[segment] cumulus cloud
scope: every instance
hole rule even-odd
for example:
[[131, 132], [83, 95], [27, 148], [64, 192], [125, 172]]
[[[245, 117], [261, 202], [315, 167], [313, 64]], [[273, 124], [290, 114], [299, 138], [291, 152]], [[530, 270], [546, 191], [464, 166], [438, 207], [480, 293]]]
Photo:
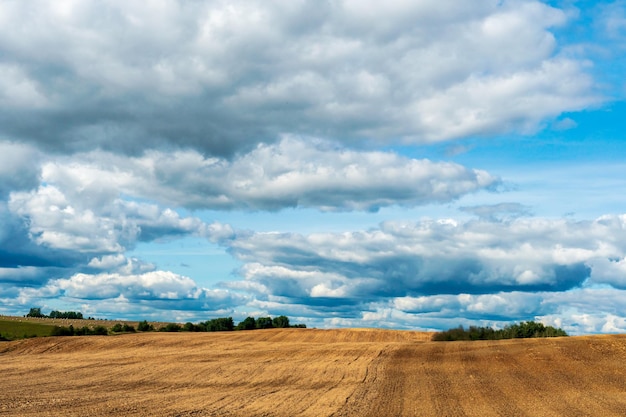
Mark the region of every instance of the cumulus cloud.
[[[625, 288], [624, 216], [608, 216], [585, 222], [529, 218], [531, 208], [514, 202], [461, 208], [480, 219], [460, 223], [453, 220], [384, 223], [369, 230], [328, 234], [257, 233], [219, 222], [207, 223], [185, 210], [278, 211], [285, 208], [368, 212], [387, 207], [413, 207], [452, 202], [471, 193], [498, 188], [501, 180], [492, 173], [451, 163], [409, 158], [390, 151], [371, 151], [375, 145], [416, 145], [479, 136], [532, 132], [550, 125], [555, 129], [574, 126], [563, 113], [586, 109], [603, 101], [584, 48], [562, 43], [553, 33], [577, 16], [539, 1], [391, 1], [335, 0], [181, 2], [165, 0], [146, 5], [115, 0], [88, 2], [64, 0], [51, 2], [0, 1], [0, 310], [32, 303], [80, 303], [86, 313], [152, 314], [161, 308], [183, 319], [204, 310], [220, 314], [280, 314], [311, 318], [315, 324], [444, 327], [472, 321], [499, 325], [511, 318], [540, 318], [580, 332], [623, 330], [626, 313], [616, 302]], [[226, 248], [242, 264], [238, 280], [224, 283], [219, 290], [206, 289], [188, 278], [126, 254], [141, 242], [159, 242], [187, 236], [203, 237]], [[621, 1], [595, 10], [604, 39], [623, 39], [623, 5]], [[451, 156], [468, 152], [468, 144], [446, 144]]]
[[[326, 295], [337, 289], [346, 296], [370, 298], [424, 294], [473, 293], [521, 290], [529, 291], [546, 290], [563, 290], [581, 285], [587, 279], [592, 277], [591, 261], [597, 258], [604, 259], [624, 255], [624, 245], [619, 242], [625, 230], [621, 216], [580, 223], [534, 219], [519, 219], [503, 223], [479, 221], [460, 223], [452, 221], [433, 221], [414, 223], [388, 222], [373, 230], [338, 234], [318, 234], [304, 235], [284, 233], [258, 233], [235, 238], [230, 244], [230, 252], [246, 263], [241, 273], [248, 279], [257, 282], [281, 295], [300, 297], [306, 294], [310, 296], [325, 288]], [[340, 274], [332, 278], [326, 274], [331, 272]]]
[[144, 199], [153, 199], [170, 206], [197, 209], [211, 209], [278, 210], [289, 207], [314, 208], [324, 211], [373, 210], [391, 205], [412, 206], [451, 201], [469, 193], [485, 189], [493, 189], [501, 182], [498, 178], [482, 170], [466, 168], [454, 163], [410, 159], [391, 152], [357, 151], [345, 149], [326, 141], [287, 137], [274, 145], [260, 145], [253, 150], [230, 161], [222, 158], [206, 158], [194, 151], [181, 151], [173, 153], [151, 151], [140, 157], [129, 158], [98, 152], [73, 157], [71, 162], [62, 158], [46, 163], [43, 168], [43, 180], [49, 184], [55, 184], [76, 199], [91, 201], [92, 206], [102, 205], [105, 199], [115, 199], [119, 194]]
[[354, 2], [350, 0], [280, 2], [274, 1], [158, 2], [149, 6], [113, 0], [93, 2], [60, 1], [32, 6], [23, 2], [3, 2], [0, 6], [0, 88], [0, 122], [4, 136], [59, 151], [102, 149], [138, 153], [147, 146], [156, 147], [166, 144], [196, 148], [209, 155], [230, 155], [253, 148], [259, 142], [275, 141], [284, 133], [336, 138], [347, 141], [399, 141], [420, 143], [515, 131], [529, 132], [565, 111], [581, 110], [599, 101], [592, 79], [586, 74], [585, 61], [561, 56], [551, 29], [568, 24], [567, 13], [537, 1], [475, 1], [465, 6], [453, 1], [403, 2]]
[[562, 328], [570, 334], [617, 333], [624, 333], [624, 317], [626, 313], [623, 302], [624, 291], [611, 288], [579, 288], [562, 292], [539, 292], [535, 293], [515, 292], [505, 292], [474, 295], [468, 294], [403, 297], [372, 303], [366, 306], [358, 317], [348, 317], [337, 320], [330, 318], [319, 321], [329, 326], [340, 324], [345, 327], [356, 326], [370, 326], [413, 329], [418, 328], [435, 330], [474, 325], [502, 328], [513, 321], [534, 320], [548, 325]]
[[[99, 276], [104, 273], [119, 274], [120, 281], [157, 272], [154, 266], [123, 255], [141, 242], [156, 242], [187, 236], [198, 236], [223, 244], [244, 235], [229, 225], [216, 222], [209, 224], [196, 217], [185, 216], [166, 206], [191, 208], [273, 210], [289, 207], [311, 207], [323, 210], [372, 210], [391, 205], [411, 206], [455, 200], [465, 194], [497, 186], [500, 180], [484, 171], [468, 169], [457, 164], [410, 159], [391, 152], [357, 151], [344, 148], [330, 142], [286, 136], [278, 144], [258, 146], [253, 150], [232, 160], [204, 156], [192, 150], [169, 153], [154, 150], [132, 157], [100, 151], [78, 154], [69, 157], [39, 154], [28, 146], [3, 143], [13, 156], [7, 160], [10, 167], [28, 163], [29, 169], [14, 174], [1, 206], [3, 227], [0, 233], [0, 282], [38, 286], [58, 277]], [[311, 292], [321, 306], [323, 299], [347, 295], [348, 286], [338, 274], [336, 281], [320, 280]], [[129, 294], [120, 294], [127, 301], [133, 301]], [[96, 279], [94, 285], [105, 285]]]
[[[28, 192], [16, 192], [11, 194], [9, 206], [12, 213], [26, 219], [30, 238], [40, 246], [56, 249], [62, 249], [88, 253], [120, 253], [132, 248], [137, 241], [150, 241], [171, 236], [176, 236], [197, 234], [202, 235], [206, 226], [200, 219], [189, 217], [183, 218], [172, 209], [161, 209], [157, 205], [124, 200], [120, 198], [114, 198], [105, 205], [96, 204], [88, 199], [77, 198], [75, 190], [68, 191], [69, 197], [65, 192], [54, 185], [42, 185], [36, 190]], [[98, 190], [91, 190], [95, 195]]]
[[626, 309], [623, 302], [626, 293], [623, 289], [605, 288], [585, 288], [559, 293], [548, 294], [543, 301], [545, 307], [540, 319], [548, 324], [561, 327], [574, 334], [605, 333], [626, 333], [625, 319], [626, 315]]
[[0, 201], [0, 284], [5, 282], [18, 283], [25, 285], [39, 285], [45, 282], [52, 276], [62, 273], [61, 271], [74, 268], [87, 262], [89, 257], [82, 253], [66, 249], [45, 247], [38, 244], [31, 238], [27, 222], [10, 210], [4, 202]]
[[[53, 299], [60, 303], [71, 299], [74, 303], [90, 304], [92, 311], [112, 303], [116, 304], [121, 303], [135, 309], [135, 315], [143, 310], [165, 310], [195, 312], [202, 311], [208, 312], [232, 309], [236, 305], [244, 303], [247, 297], [224, 290], [201, 288], [190, 278], [167, 271], [156, 270], [137, 274], [109, 273], [90, 274], [78, 273], [66, 279], [53, 279], [40, 288], [21, 288], [17, 298], [23, 303]], [[103, 309], [105, 313], [116, 311]]]

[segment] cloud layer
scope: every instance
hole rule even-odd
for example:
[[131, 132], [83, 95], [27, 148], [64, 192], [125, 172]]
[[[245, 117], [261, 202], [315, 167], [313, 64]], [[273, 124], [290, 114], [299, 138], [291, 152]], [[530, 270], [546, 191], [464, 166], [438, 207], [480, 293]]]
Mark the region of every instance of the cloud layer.
[[[197, 209], [228, 210], [278, 210], [289, 207], [312, 208], [324, 211], [376, 210], [381, 207], [396, 205], [412, 207], [425, 204], [449, 202], [469, 193], [494, 188], [501, 182], [498, 178], [482, 170], [471, 169], [452, 163], [410, 159], [391, 152], [355, 151], [312, 138], [285, 138], [275, 145], [260, 145], [250, 152], [231, 161], [221, 158], [205, 158], [194, 150], [173, 152], [150, 151], [139, 157], [127, 157], [98, 152], [58, 159], [45, 163], [42, 168], [42, 180], [49, 185], [54, 185], [71, 194], [70, 198], [101, 208], [105, 200], [121, 195], [154, 200], [169, 206]], [[36, 198], [22, 194], [12, 199]]]
[[[254, 293], [258, 299], [298, 311], [300, 305], [305, 304], [320, 314], [341, 311], [343, 316], [375, 323], [380, 320], [394, 326], [423, 319], [438, 326], [456, 320], [479, 320], [505, 321], [511, 317], [531, 319], [548, 315], [574, 331], [601, 331], [603, 316], [624, 314], [624, 309], [617, 301], [626, 289], [624, 274], [626, 216], [604, 216], [593, 221], [579, 222], [530, 218], [505, 221], [469, 221], [461, 223], [451, 220], [428, 221], [413, 223], [387, 222], [374, 229], [360, 232], [304, 235], [285, 233], [234, 234], [227, 244], [234, 255], [245, 263], [239, 272], [246, 280], [228, 283], [228, 287]], [[573, 310], [580, 306], [598, 327], [563, 319], [564, 304]], [[600, 292], [607, 295], [607, 303], [593, 306], [585, 297], [596, 297]], [[403, 315], [415, 315], [411, 320]]]
[[351, 233], [302, 235], [283, 233], [259, 233], [235, 238], [229, 245], [234, 255], [245, 262], [242, 274], [269, 294], [290, 298], [317, 297], [369, 299], [454, 293], [478, 294], [505, 291], [565, 291], [587, 283], [608, 284], [620, 289], [626, 289], [626, 281], [610, 272], [622, 269], [626, 248], [623, 242], [626, 224], [623, 216], [610, 216], [587, 222], [549, 221], [537, 219], [523, 219], [506, 222], [471, 221], [463, 223], [447, 220], [412, 223], [387, 222], [375, 229]]
[[[231, 309], [247, 297], [222, 290], [210, 290], [194, 283], [191, 278], [159, 270], [155, 266], [124, 256], [140, 243], [160, 242], [193, 236], [216, 242], [227, 242], [235, 232], [231, 226], [218, 223], [209, 224], [197, 217], [179, 214], [175, 209], [250, 210], [275, 211], [289, 207], [317, 209], [323, 211], [373, 210], [394, 205], [411, 206], [452, 201], [468, 193], [493, 189], [500, 180], [484, 171], [469, 169], [457, 164], [412, 159], [390, 152], [349, 150], [327, 141], [287, 137], [275, 144], [258, 146], [250, 152], [232, 159], [205, 157], [193, 150], [166, 152], [152, 149], [139, 156], [127, 156], [99, 150], [70, 156], [47, 155], [28, 145], [0, 142], [0, 146], [11, 152], [2, 175], [7, 178], [4, 199], [0, 206], [3, 214], [0, 238], [0, 282], [7, 297], [6, 306], [17, 306], [36, 300], [77, 300], [104, 308], [111, 299], [115, 310], [149, 305], [158, 310], [198, 311], [202, 308], [215, 311], [231, 301]], [[167, 286], [168, 291], [153, 292], [154, 282]], [[184, 289], [192, 285], [193, 295]]]
[[[498, 200], [511, 182], [461, 156], [480, 141], [450, 144], [448, 156], [464, 164], [414, 157], [430, 143], [500, 136], [498, 143], [509, 143], [509, 135], [531, 134], [549, 126], [560, 136], [577, 128], [579, 121], [572, 112], [587, 110], [620, 93], [607, 93], [607, 86], [622, 85], [621, 73], [596, 79], [608, 65], [588, 60], [604, 54], [611, 64], [620, 61], [597, 39], [618, 43], [624, 36], [623, 1], [595, 7], [596, 45], [590, 45], [566, 30], [580, 21], [577, 8], [560, 9], [534, 0], [421, 1], [315, 0], [192, 1], [159, 0], [146, 4], [117, 0], [32, 2], [0, 1], [0, 313], [16, 313], [34, 305], [82, 310], [96, 316], [193, 320], [218, 315], [286, 314], [318, 326], [371, 326], [438, 328], [474, 323], [501, 325], [511, 320], [539, 319], [574, 332], [625, 331], [626, 218], [616, 213], [585, 221], [531, 217], [537, 208], [524, 201]], [[242, 266], [216, 288], [207, 288], [201, 276], [187, 276], [129, 254], [134, 248], [193, 238], [224, 249]], [[327, 216], [401, 212], [406, 221], [394, 217], [368, 230], [360, 225], [342, 233], [259, 232], [219, 218], [228, 214], [280, 216], [288, 212], [304, 224], [312, 210]], [[425, 220], [417, 208], [439, 205], [454, 211], [457, 200], [464, 219]]]
[[421, 143], [515, 131], [530, 132], [563, 112], [583, 109], [599, 100], [584, 61], [561, 54], [551, 30], [567, 23], [568, 14], [540, 2], [479, 0], [465, 6], [453, 1], [391, 2], [336, 0], [322, 2], [303, 0], [288, 3], [276, 1], [155, 2], [148, 7], [127, 2], [108, 0], [84, 3], [67, 0], [33, 5], [13, 0], [0, 4], [0, 119], [3, 137], [59, 151], [88, 151], [97, 147], [118, 152], [140, 153], [143, 149], [167, 144], [200, 149], [204, 154], [227, 155], [253, 148], [257, 143], [276, 141], [282, 133], [332, 138], [353, 143], [357, 141]]

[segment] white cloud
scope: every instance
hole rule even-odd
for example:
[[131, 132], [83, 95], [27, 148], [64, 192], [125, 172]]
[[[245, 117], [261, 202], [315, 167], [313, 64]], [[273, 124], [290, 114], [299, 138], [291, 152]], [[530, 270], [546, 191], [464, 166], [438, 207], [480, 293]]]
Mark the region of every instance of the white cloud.
[[590, 260], [593, 270], [591, 278], [594, 283], [601, 284], [607, 284], [619, 289], [626, 289], [626, 258], [598, 258], [591, 261]]
[[89, 262], [88, 266], [99, 269], [111, 269], [119, 267], [127, 263], [127, 259], [121, 254], [117, 254], [115, 255], [106, 255], [98, 258], [98, 257], [94, 258]]
[[[84, 251], [107, 252], [120, 252], [125, 248], [119, 243], [121, 237], [117, 235], [123, 232], [120, 227], [109, 219], [99, 216], [90, 209], [77, 211], [70, 203], [59, 189], [53, 186], [42, 186], [37, 191], [13, 193], [9, 202], [9, 208], [16, 214], [29, 219], [29, 229], [32, 238], [40, 245], [61, 249], [76, 249]], [[137, 234], [138, 230], [130, 230], [130, 234]]]
[[565, 330], [571, 335], [601, 333], [623, 333], [626, 313], [622, 301], [625, 291], [613, 289], [593, 289], [587, 288], [560, 292], [539, 292], [535, 293], [513, 292], [504, 292], [493, 294], [479, 294], [439, 295], [416, 297], [403, 297], [366, 304], [355, 310], [356, 316], [345, 315], [346, 318], [319, 320], [321, 326], [334, 326], [345, 327], [366, 326], [394, 328], [444, 330], [462, 325], [467, 326], [474, 325], [501, 328], [514, 322], [533, 320]]
[[[247, 280], [261, 285], [265, 293], [296, 299], [312, 294], [344, 298], [339, 304], [355, 299], [368, 300], [423, 295], [468, 293], [473, 294], [491, 294], [504, 291], [553, 291], [557, 292], [588, 284], [611, 284], [622, 289], [622, 274], [606, 268], [621, 268], [621, 263], [608, 262], [616, 257], [624, 258], [626, 247], [623, 243], [625, 225], [623, 216], [604, 216], [594, 221], [576, 222], [563, 220], [519, 219], [506, 222], [469, 221], [464, 223], [432, 221], [415, 223], [388, 222], [375, 229], [349, 233], [318, 233], [307, 235], [283, 233], [250, 233], [239, 235], [224, 243], [234, 255], [244, 263], [241, 273]], [[493, 301], [479, 300], [473, 307], [473, 311], [486, 310]]]
[[590, 90], [592, 82], [591, 78], [581, 76], [581, 64], [568, 60], [560, 59], [543, 63], [540, 67], [505, 75], [470, 77], [415, 104], [415, 113], [422, 115], [420, 121], [426, 132], [426, 136], [432, 140], [495, 133], [505, 130], [533, 133], [537, 130], [544, 119], [557, 116], [564, 111], [569, 111], [585, 108], [585, 103], [589, 104], [590, 97], [581, 96], [581, 92]]
[[115, 254], [113, 255], [105, 255], [93, 258], [88, 262], [87, 267], [99, 271], [110, 273], [115, 272], [124, 275], [136, 275], [155, 271], [156, 267], [152, 264], [143, 262], [136, 258], [128, 258], [121, 254]]
[[[244, 302], [247, 298], [225, 290], [201, 288], [190, 278], [167, 271], [155, 270], [136, 274], [112, 273], [87, 274], [79, 273], [67, 279], [52, 279], [44, 286], [38, 289], [20, 289], [20, 295], [23, 304], [30, 301], [53, 298], [60, 302], [67, 300], [92, 304], [101, 307], [116, 300], [139, 307], [143, 305], [152, 309], [168, 309], [184, 311], [198, 311], [203, 310], [212, 311], [235, 306]], [[107, 312], [114, 313], [115, 309]]]
[[61, 249], [100, 254], [110, 254], [121, 253], [131, 248], [140, 240], [150, 241], [178, 235], [206, 235], [206, 226], [200, 219], [188, 217], [182, 218], [171, 209], [162, 209], [155, 205], [123, 200], [116, 197], [107, 199], [106, 189], [97, 199], [90, 199], [88, 195], [97, 195], [97, 188], [91, 188], [84, 192], [78, 188], [67, 187], [62, 190], [54, 185], [42, 185], [36, 190], [28, 192], [15, 192], [10, 195], [9, 208], [12, 213], [25, 219], [31, 239], [38, 244], [50, 248]]
[[73, 156], [72, 163], [63, 159], [47, 162], [43, 168], [43, 180], [62, 188], [67, 194], [92, 206], [100, 206], [122, 194], [136, 198], [151, 199], [176, 207], [219, 209], [277, 210], [288, 207], [316, 208], [324, 211], [371, 210], [393, 205], [412, 206], [451, 201], [466, 194], [495, 187], [499, 182], [498, 178], [484, 171], [466, 168], [458, 164], [406, 158], [392, 152], [358, 151], [338, 147], [332, 143], [309, 138], [285, 137], [276, 145], [260, 145], [253, 150], [230, 161], [220, 158], [206, 158], [194, 151], [182, 151], [171, 153], [151, 151], [140, 157], [128, 158], [100, 152]]
[[[20, 104], [0, 120], [12, 137], [61, 150], [82, 150], [97, 147], [135, 153], [149, 142], [157, 148], [164, 143], [193, 147], [212, 154], [233, 154], [286, 133], [326, 137], [349, 141], [406, 141], [416, 143], [516, 131], [529, 132], [563, 112], [581, 110], [600, 101], [583, 61], [562, 57], [551, 29], [569, 23], [567, 13], [537, 1], [474, 1], [466, 6], [452, 1], [366, 3], [341, 0], [326, 2], [231, 1], [191, 2], [162, 1], [149, 5], [110, 0], [91, 3], [41, 3], [35, 9], [22, 2], [3, 2], [0, 6], [0, 41], [5, 79], [13, 80], [4, 95]], [[49, 111], [34, 111], [44, 104]]]
[[57, 288], [67, 296], [76, 298], [91, 299], [114, 298], [122, 295], [128, 299], [164, 299], [197, 298], [201, 292], [190, 278], [181, 276], [165, 271], [155, 271], [137, 275], [128, 276], [117, 274], [106, 273], [95, 275], [77, 274], [68, 279], [52, 281], [48, 286]]

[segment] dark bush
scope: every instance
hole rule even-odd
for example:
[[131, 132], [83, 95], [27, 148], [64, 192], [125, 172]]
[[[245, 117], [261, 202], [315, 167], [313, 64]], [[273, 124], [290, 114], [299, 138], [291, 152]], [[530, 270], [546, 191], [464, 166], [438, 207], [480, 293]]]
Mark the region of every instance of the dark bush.
[[181, 331], [181, 327], [179, 324], [173, 323], [168, 323], [167, 325], [159, 329], [159, 331], [164, 332], [177, 332]]
[[96, 326], [92, 328], [85, 326], [75, 329], [72, 324], [68, 327], [60, 326], [54, 326], [51, 333], [51, 336], [77, 336], [100, 335], [108, 335], [108, 331], [106, 327], [102, 326]]
[[142, 332], [152, 331], [154, 330], [154, 326], [151, 324], [150, 324], [145, 320], [141, 322], [138, 325], [137, 329]]
[[74, 329], [72, 325], [68, 326], [70, 327], [58, 326], [54, 326], [51, 333], [51, 336], [73, 336], [74, 334]]
[[188, 323], [185, 323], [182, 329], [182, 331], [191, 332], [204, 332], [206, 331], [206, 327], [203, 323], [199, 324], [195, 324], [191, 322], [186, 322]]
[[104, 336], [108, 335], [108, 331], [106, 327], [99, 325], [97, 326], [95, 326], [91, 332], [92, 335], [100, 335]]
[[83, 328], [78, 328], [74, 330], [74, 335], [77, 336], [89, 335], [91, 334], [91, 330], [89, 327], [85, 326], [81, 327]]
[[133, 333], [136, 331], [134, 327], [126, 323], [122, 324], [123, 323], [116, 323], [111, 329], [112, 332], [117, 333], [122, 333], [124, 332], [129, 333], [127, 332]]
[[493, 340], [519, 338], [559, 337], [567, 336], [566, 332], [559, 328], [556, 328], [531, 321], [527, 321], [507, 326], [503, 329], [497, 330], [491, 328], [471, 326], [466, 330], [461, 326], [441, 332], [435, 334], [432, 340], [437, 341], [479, 340]]

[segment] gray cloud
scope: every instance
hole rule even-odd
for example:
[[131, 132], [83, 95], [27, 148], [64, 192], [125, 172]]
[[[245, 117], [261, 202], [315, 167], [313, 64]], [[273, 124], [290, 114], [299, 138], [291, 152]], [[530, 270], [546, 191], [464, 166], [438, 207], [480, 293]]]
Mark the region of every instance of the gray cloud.
[[81, 253], [60, 248], [42, 247], [32, 240], [28, 227], [28, 223], [10, 211], [3, 202], [0, 202], [0, 283], [20, 283], [24, 285], [40, 285], [45, 282], [51, 277], [61, 273], [65, 270], [70, 270], [88, 261], [89, 257]]
[[197, 148], [206, 154], [227, 155], [252, 149], [259, 142], [276, 141], [281, 134], [288, 133], [333, 138], [352, 142], [364, 140], [421, 143], [514, 131], [530, 132], [563, 112], [583, 109], [599, 101], [592, 80], [586, 73], [584, 61], [560, 56], [551, 29], [567, 23], [566, 13], [539, 2], [497, 2], [483, 0], [464, 6], [452, 1], [410, 3], [404, 2], [302, 1], [290, 3], [271, 1], [164, 2], [147, 6], [126, 2], [104, 0], [85, 3], [42, 2], [34, 6], [21, 2], [3, 2], [0, 6], [0, 137], [33, 143], [43, 148], [66, 152], [101, 149], [138, 154], [147, 147], [178, 146]]
[[20, 190], [27, 190], [35, 188], [39, 185], [40, 177], [41, 156], [39, 152], [31, 146], [8, 142], [0, 141], [0, 199], [4, 200], [11, 191]]
[[[277, 300], [285, 304], [305, 304], [312, 308], [331, 306], [342, 306], [356, 312], [366, 311], [369, 303], [384, 303], [394, 299], [421, 299], [429, 302], [417, 307], [402, 307], [405, 312], [427, 312], [431, 300], [451, 299], [462, 293], [474, 300], [461, 308], [448, 305], [449, 311], [468, 319], [480, 317], [502, 320], [506, 317], [515, 317], [548, 314], [538, 301], [547, 298], [540, 294], [559, 293], [595, 285], [610, 285], [617, 290], [625, 287], [622, 271], [626, 254], [623, 216], [604, 216], [594, 221], [582, 222], [530, 218], [509, 220], [505, 222], [473, 221], [462, 223], [446, 220], [411, 223], [389, 222], [367, 231], [302, 235], [287, 233], [234, 233], [230, 241], [222, 241], [234, 256], [245, 263], [239, 272], [245, 281], [227, 284], [232, 289], [243, 289], [266, 301]], [[500, 306], [493, 294], [515, 294], [521, 302], [501, 301], [509, 307]], [[527, 311], [523, 307], [530, 299], [535, 300]]]

